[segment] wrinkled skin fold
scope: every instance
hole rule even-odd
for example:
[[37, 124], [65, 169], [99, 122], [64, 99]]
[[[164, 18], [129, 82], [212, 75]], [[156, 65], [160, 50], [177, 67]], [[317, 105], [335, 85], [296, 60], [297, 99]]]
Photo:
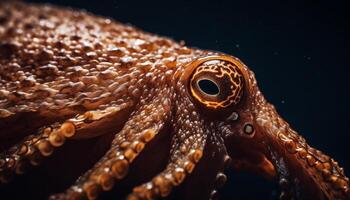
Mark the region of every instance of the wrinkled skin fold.
[[118, 199], [217, 199], [217, 190], [227, 181], [223, 170], [247, 170], [279, 183], [281, 190], [280, 199], [350, 199], [349, 180], [335, 160], [308, 145], [303, 137], [297, 134], [278, 114], [274, 107], [267, 102], [259, 90], [253, 73], [237, 58], [219, 53], [190, 48], [166, 38], [150, 34], [129, 26], [84, 12], [48, 5], [2, 2], [0, 8], [0, 199], [6, 190], [22, 190], [16, 184], [21, 181], [20, 176], [29, 178], [34, 166], [44, 171], [45, 176], [36, 176], [40, 180], [49, 180], [46, 192], [38, 193], [37, 199], [44, 198], [52, 200], [113, 198]]

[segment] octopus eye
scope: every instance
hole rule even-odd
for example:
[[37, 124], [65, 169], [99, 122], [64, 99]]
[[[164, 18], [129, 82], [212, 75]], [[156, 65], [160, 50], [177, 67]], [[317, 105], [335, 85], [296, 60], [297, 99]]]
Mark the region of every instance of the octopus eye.
[[204, 93], [208, 95], [218, 95], [220, 91], [219, 87], [214, 81], [207, 79], [202, 79], [197, 82], [197, 84], [199, 89]]
[[242, 72], [242, 65], [236, 60], [230, 57], [224, 56], [210, 56], [197, 60], [190, 64], [190, 66], [192, 73], [189, 78], [189, 90], [192, 97], [199, 103], [210, 109], [216, 110], [233, 106], [238, 104], [241, 100], [243, 95], [243, 91], [245, 83], [244, 75]]

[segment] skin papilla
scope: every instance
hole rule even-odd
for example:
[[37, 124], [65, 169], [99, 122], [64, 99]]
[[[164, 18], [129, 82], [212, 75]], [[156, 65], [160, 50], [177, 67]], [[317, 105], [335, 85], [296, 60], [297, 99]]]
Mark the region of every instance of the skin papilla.
[[94, 164], [77, 174], [75, 183], [67, 185], [66, 189], [47, 197], [52, 200], [75, 199], [98, 199], [102, 193], [127, 185], [133, 188], [122, 196], [115, 196], [115, 199], [156, 199], [169, 198], [176, 190], [184, 191], [178, 196], [182, 199], [216, 199], [219, 188], [227, 181], [224, 169], [247, 170], [278, 182], [281, 188], [281, 199], [350, 199], [349, 180], [334, 159], [311, 147], [277, 113], [273, 105], [267, 102], [258, 88], [253, 72], [237, 58], [220, 53], [191, 48], [167, 38], [144, 32], [134, 27], [84, 12], [47, 5], [2, 2], [0, 6], [0, 151], [0, 188], [12, 180], [15, 184], [17, 175], [31, 173], [31, 168], [25, 170], [27, 165], [44, 166], [54, 174], [60, 170], [53, 165], [43, 165], [49, 157], [55, 157], [55, 152], [61, 149], [66, 154], [86, 154], [78, 144], [98, 140], [91, 148], [106, 147]]

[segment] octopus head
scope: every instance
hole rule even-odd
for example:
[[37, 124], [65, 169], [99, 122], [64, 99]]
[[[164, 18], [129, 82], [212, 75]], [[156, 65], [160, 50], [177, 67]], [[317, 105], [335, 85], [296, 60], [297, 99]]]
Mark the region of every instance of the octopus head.
[[[259, 174], [269, 179], [279, 178], [282, 185], [288, 185], [293, 192], [287, 191], [292, 196], [310, 194], [321, 198], [324, 192], [315, 182], [324, 180], [316, 174], [314, 179], [310, 179], [310, 170], [297, 170], [301, 168], [313, 169], [317, 162], [327, 162], [328, 157], [315, 149], [312, 153], [308, 150], [313, 149], [306, 144], [305, 140], [289, 127], [289, 124], [280, 117], [273, 106], [266, 101], [259, 89], [253, 72], [238, 59], [230, 56], [221, 55], [203, 57], [188, 63], [180, 80], [183, 85], [179, 91], [176, 103], [176, 117], [175, 129], [179, 133], [188, 133], [188, 137], [192, 138], [190, 148], [203, 150], [202, 168], [198, 163], [198, 171], [208, 172], [207, 167], [216, 163], [215, 173], [206, 177], [215, 183], [212, 189], [213, 194], [226, 178], [222, 173], [225, 168], [232, 168], [236, 170], [244, 170]], [[300, 188], [301, 183], [309, 187]]]
[[[207, 179], [211, 179], [214, 183], [214, 188], [208, 188], [215, 193], [216, 189], [226, 177], [223, 173], [225, 168], [244, 169], [263, 174], [265, 177], [272, 178], [276, 176], [275, 168], [270, 156], [270, 150], [267, 148], [269, 141], [266, 136], [270, 132], [269, 125], [263, 122], [265, 116], [272, 113], [273, 119], [273, 126], [280, 119], [276, 113], [274, 116], [274, 108], [269, 104], [265, 100], [258, 89], [254, 75], [240, 60], [234, 57], [224, 55], [201, 57], [187, 64], [178, 84], [179, 85], [175, 105], [175, 133], [180, 134], [183, 138], [175, 141], [186, 144], [190, 141], [187, 149], [194, 151], [203, 151], [203, 157], [198, 166], [197, 172], [203, 170], [203, 172], [208, 174]], [[212, 163], [216, 163], [216, 169], [206, 170], [208, 166], [214, 167]], [[208, 171], [214, 172], [209, 176]], [[185, 152], [185, 148], [179, 150]]]
[[186, 81], [186, 92], [198, 113], [205, 121], [210, 123], [216, 127], [214, 132], [225, 138], [229, 138], [236, 136], [247, 138], [253, 138], [256, 132], [254, 127], [258, 126], [256, 119], [258, 111], [267, 106], [267, 104], [257, 87], [255, 78], [253, 74], [239, 59], [228, 56], [210, 56], [198, 59], [192, 62], [187, 66], [183, 77]]

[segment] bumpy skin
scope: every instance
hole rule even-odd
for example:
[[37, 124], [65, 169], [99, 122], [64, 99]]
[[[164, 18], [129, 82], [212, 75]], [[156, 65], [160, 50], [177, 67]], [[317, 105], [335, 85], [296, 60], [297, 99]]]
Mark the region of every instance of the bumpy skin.
[[[183, 192], [176, 198], [187, 199], [216, 199], [217, 189], [225, 183], [226, 176], [222, 173], [225, 167], [250, 170], [269, 178], [277, 178], [282, 188], [281, 199], [350, 199], [349, 181], [336, 161], [307, 145], [304, 139], [291, 129], [287, 123], [279, 117], [273, 106], [268, 103], [258, 89], [253, 73], [238, 59], [218, 53], [189, 48], [172, 40], [143, 32], [133, 27], [124, 25], [112, 20], [65, 8], [19, 3], [0, 3], [0, 151], [0, 180], [2, 184], [6, 183], [16, 174], [23, 174], [25, 164], [39, 165], [43, 157], [54, 156], [54, 150], [59, 147], [64, 148], [66, 140], [84, 141], [89, 138], [106, 138], [103, 142], [109, 149], [93, 167], [78, 178], [76, 182], [60, 194], [52, 195], [50, 199], [97, 199], [100, 193], [123, 186], [120, 182], [128, 173], [129, 168], [141, 162], [144, 169], [150, 167], [148, 161], [166, 156], [168, 162], [156, 172], [144, 172], [152, 177], [141, 185], [139, 181], [132, 181], [135, 187], [126, 198], [131, 199], [149, 199], [166, 198], [176, 186]], [[198, 61], [207, 58], [217, 60], [225, 59], [232, 62], [240, 72], [235, 71], [232, 76], [237, 87], [232, 87], [232, 100], [221, 108], [206, 106], [189, 88]], [[153, 141], [160, 141], [163, 136], [171, 138], [169, 150], [162, 143], [156, 144], [164, 154], [145, 156], [142, 151]], [[200, 187], [200, 193], [190, 192], [194, 187]], [[114, 135], [114, 139], [110, 140], [106, 135]], [[116, 199], [125, 198], [117, 195]]]

